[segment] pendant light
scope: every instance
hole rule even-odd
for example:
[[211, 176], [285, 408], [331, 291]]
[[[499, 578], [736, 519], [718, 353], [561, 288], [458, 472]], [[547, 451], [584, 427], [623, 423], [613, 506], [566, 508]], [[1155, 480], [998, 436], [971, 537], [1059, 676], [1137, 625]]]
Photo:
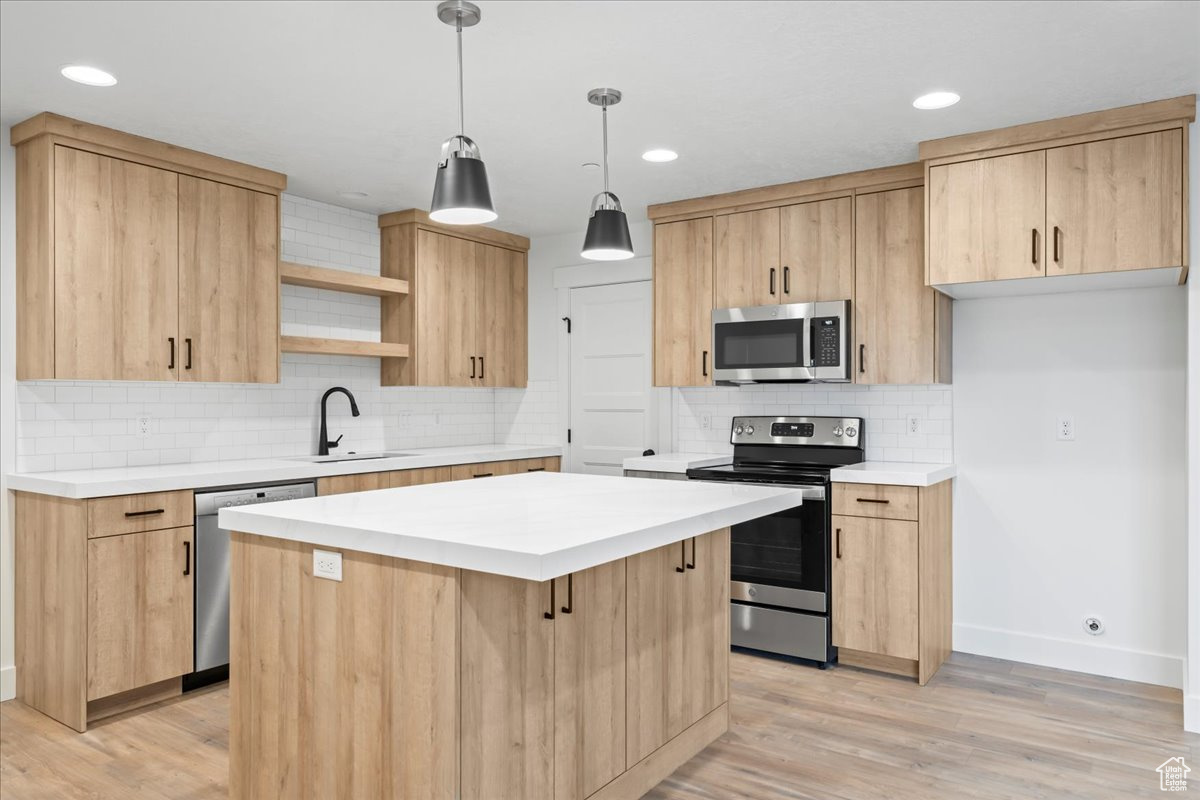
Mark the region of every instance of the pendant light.
[[481, 159], [478, 146], [464, 134], [462, 46], [462, 29], [479, 23], [482, 15], [478, 6], [465, 0], [445, 0], [436, 7], [440, 21], [456, 27], [458, 46], [460, 133], [443, 141], [429, 217], [435, 221], [448, 224], [482, 224], [498, 218], [492, 203], [485, 165]]
[[608, 88], [597, 88], [588, 93], [588, 102], [602, 109], [604, 191], [596, 195], [592, 202], [590, 217], [581, 254], [586, 259], [607, 261], [628, 259], [634, 256], [627, 219], [617, 196], [609, 191], [608, 162], [607, 108], [619, 103], [622, 96], [620, 91]]

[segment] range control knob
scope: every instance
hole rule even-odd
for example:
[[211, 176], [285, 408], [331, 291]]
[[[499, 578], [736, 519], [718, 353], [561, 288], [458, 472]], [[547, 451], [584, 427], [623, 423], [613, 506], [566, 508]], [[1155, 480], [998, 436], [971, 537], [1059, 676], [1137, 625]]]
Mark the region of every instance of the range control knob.
[[845, 433], [847, 437], [851, 437], [852, 438], [856, 436], [858, 432], [857, 428], [850, 426], [845, 429]]
[[753, 426], [749, 424], [746, 428], [746, 433], [749, 435], [753, 435], [755, 430]]
[[753, 586], [749, 587], [747, 592], [748, 596], [753, 597], [757, 596], [757, 588]]
[[735, 432], [738, 436], [739, 435], [743, 434], [744, 430], [743, 426], [740, 425], [736, 427]]
[[843, 435], [843, 430], [840, 425], [836, 425], [832, 430], [833, 435], [839, 437]]

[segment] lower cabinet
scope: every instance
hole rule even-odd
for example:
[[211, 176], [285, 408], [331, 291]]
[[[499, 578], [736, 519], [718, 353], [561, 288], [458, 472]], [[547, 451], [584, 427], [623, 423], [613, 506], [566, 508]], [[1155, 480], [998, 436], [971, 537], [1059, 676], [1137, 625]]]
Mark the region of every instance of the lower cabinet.
[[951, 549], [952, 480], [926, 487], [834, 483], [833, 492], [832, 624], [834, 645], [839, 648], [839, 662], [916, 678], [923, 686], [936, 672], [951, 650], [952, 606]]
[[334, 476], [318, 480], [318, 495], [326, 495], [383, 489], [493, 476], [542, 471], [559, 472], [560, 457], [523, 459], [393, 471]]

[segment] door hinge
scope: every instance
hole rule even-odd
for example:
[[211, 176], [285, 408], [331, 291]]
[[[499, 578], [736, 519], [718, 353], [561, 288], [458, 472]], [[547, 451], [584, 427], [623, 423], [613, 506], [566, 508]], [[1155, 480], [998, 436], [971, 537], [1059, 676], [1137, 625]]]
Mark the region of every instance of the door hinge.
[[567, 435], [567, 444], [571, 443], [572, 439], [572, 430], [568, 428]]
[[570, 316], [565, 316], [560, 319], [566, 322], [567, 326], [566, 330], [568, 335], [572, 333], [572, 322]]

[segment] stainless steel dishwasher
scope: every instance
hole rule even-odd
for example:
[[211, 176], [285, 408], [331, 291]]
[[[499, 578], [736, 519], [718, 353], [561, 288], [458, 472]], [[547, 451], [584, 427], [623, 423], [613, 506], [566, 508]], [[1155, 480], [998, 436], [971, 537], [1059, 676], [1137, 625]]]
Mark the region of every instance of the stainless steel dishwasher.
[[216, 491], [195, 493], [195, 516], [194, 637], [194, 668], [196, 675], [188, 684], [198, 685], [208, 682], [200, 674], [226, 667], [229, 661], [230, 534], [218, 526], [218, 512], [221, 508], [249, 505], [312, 497], [316, 496], [315, 483], [311, 482], [226, 488]]

